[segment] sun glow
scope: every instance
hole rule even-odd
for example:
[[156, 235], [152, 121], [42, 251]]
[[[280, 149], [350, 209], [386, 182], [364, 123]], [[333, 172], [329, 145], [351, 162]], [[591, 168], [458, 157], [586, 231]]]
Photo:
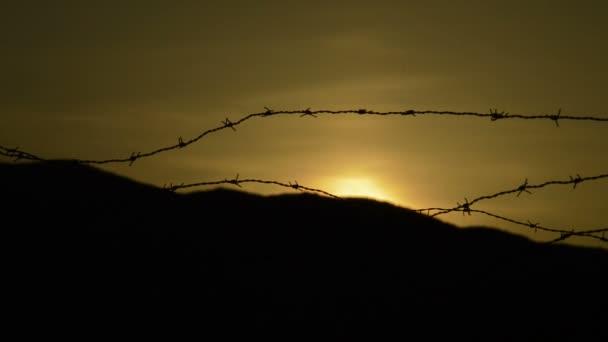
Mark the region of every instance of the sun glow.
[[348, 177], [346, 178], [338, 178], [331, 181], [330, 186], [331, 192], [336, 195], [344, 197], [362, 197], [375, 199], [383, 201], [393, 201], [392, 197], [384, 189], [371, 179], [362, 177]]

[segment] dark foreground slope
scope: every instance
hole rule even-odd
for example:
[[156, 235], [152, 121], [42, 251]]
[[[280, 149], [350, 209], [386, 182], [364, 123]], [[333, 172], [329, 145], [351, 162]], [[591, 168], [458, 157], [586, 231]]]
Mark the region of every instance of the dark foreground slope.
[[125, 331], [141, 335], [195, 333], [195, 337], [276, 337], [287, 340], [302, 337], [321, 339], [362, 337], [375, 339], [395, 336], [428, 339], [437, 337], [488, 340], [606, 340], [608, 253], [604, 250], [542, 245], [494, 230], [463, 230], [408, 210], [368, 200], [337, 200], [304, 194], [263, 197], [235, 191], [218, 190], [181, 195], [141, 184], [89, 167], [63, 162], [40, 164], [0, 164], [0, 194], [2, 202], [5, 261], [3, 276], [5, 287], [4, 311], [12, 317], [8, 324], [26, 333], [130, 336]]

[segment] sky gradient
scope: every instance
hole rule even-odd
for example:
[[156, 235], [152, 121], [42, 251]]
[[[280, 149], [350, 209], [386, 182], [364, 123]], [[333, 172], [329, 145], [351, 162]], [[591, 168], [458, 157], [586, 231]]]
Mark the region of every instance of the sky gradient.
[[[608, 5], [603, 1], [373, 1], [312, 1], [293, 3], [286, 1], [58, 1], [16, 2], [0, 5], [0, 39], [3, 45], [0, 60], [0, 145], [19, 148], [46, 158], [101, 159], [127, 157], [134, 151], [145, 152], [176, 143], [178, 138], [190, 139], [230, 118], [231, 122], [267, 107], [276, 110], [306, 109], [439, 110], [489, 112], [490, 108], [517, 114], [554, 114], [608, 117], [605, 107], [608, 51]], [[188, 147], [137, 161], [132, 167], [121, 163], [103, 168], [155, 185], [211, 181], [234, 177], [289, 181], [341, 195], [370, 195], [410, 208], [451, 207], [467, 199], [515, 188], [528, 179], [529, 184], [608, 173], [608, 123], [561, 121], [559, 128], [549, 120], [491, 120], [468, 117], [434, 117], [321, 116], [317, 118], [290, 116], [255, 118], [232, 130], [217, 132]], [[602, 180], [572, 186], [555, 186], [480, 203], [475, 207], [522, 221], [528, 220], [559, 229], [593, 229], [606, 227], [608, 181]], [[460, 225], [489, 225], [543, 240], [555, 237], [477, 214], [469, 217], [454, 212], [439, 218]], [[262, 185], [246, 185], [243, 190], [266, 194], [286, 192], [284, 188]], [[573, 243], [596, 244], [591, 239], [571, 239]]]

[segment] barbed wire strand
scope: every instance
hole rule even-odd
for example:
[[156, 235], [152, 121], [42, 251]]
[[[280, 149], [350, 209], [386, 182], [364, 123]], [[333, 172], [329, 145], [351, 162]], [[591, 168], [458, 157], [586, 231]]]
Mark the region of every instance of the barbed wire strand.
[[0, 155], [5, 156], [9, 158], [12, 158], [15, 162], [23, 159], [25, 160], [42, 161], [45, 160], [41, 158], [32, 154], [19, 150], [19, 147], [13, 148], [9, 148], [1, 146], [0, 147]]
[[[517, 193], [518, 198], [523, 192], [530, 194], [532, 193], [528, 189], [537, 189], [553, 185], [566, 185], [573, 184], [573, 189], [576, 189], [577, 185], [584, 182], [608, 178], [608, 174], [603, 174], [586, 177], [581, 177], [579, 173], [574, 177], [570, 176], [569, 180], [555, 180], [549, 181], [539, 184], [528, 184], [528, 179], [525, 180], [523, 184], [513, 189], [501, 191], [491, 195], [486, 195], [478, 197], [469, 202], [466, 197], [463, 205], [457, 202], [457, 206], [450, 208], [425, 208], [415, 210], [422, 212], [426, 211], [431, 216], [437, 216], [461, 209], [463, 210], [463, 214], [468, 212], [470, 206], [480, 201], [491, 199], [510, 194]], [[439, 211], [435, 213], [430, 214], [430, 211]]]
[[[459, 212], [471, 214], [472, 213], [481, 213], [494, 218], [531, 228], [536, 232], [538, 230], [560, 234], [560, 237], [546, 243], [554, 243], [565, 240], [570, 237], [575, 236], [593, 238], [608, 243], [608, 239], [604, 237], [604, 233], [608, 232], [608, 228], [604, 228], [591, 230], [568, 230], [552, 228], [540, 225], [540, 223], [525, 222], [506, 217], [483, 210], [471, 209], [470, 206], [475, 203], [482, 200], [491, 199], [508, 194], [516, 192], [520, 193], [525, 192], [532, 193], [527, 188], [540, 188], [551, 185], [555, 185], [574, 184], [574, 187], [581, 182], [595, 180], [608, 177], [608, 175], [602, 175], [590, 177], [582, 177], [578, 176], [567, 181], [549, 181], [536, 185], [529, 185], [526, 180], [524, 184], [515, 189], [511, 190], [501, 191], [492, 195], [481, 196], [470, 202], [466, 199], [464, 204], [458, 204], [458, 206], [453, 208], [434, 208], [414, 209], [414, 211], [422, 213], [426, 211], [428, 215], [432, 217], [451, 212]], [[271, 180], [249, 179], [239, 179], [239, 174], [233, 179], [227, 179], [216, 181], [199, 182], [195, 183], [174, 185], [171, 183], [162, 187], [168, 190], [174, 192], [181, 189], [203, 186], [207, 186], [227, 184], [235, 185], [241, 188], [240, 184], [249, 183], [271, 184], [302, 191], [306, 191], [315, 193], [338, 199], [344, 199], [344, 198], [320, 189], [311, 188], [298, 184], [297, 181], [286, 183]], [[431, 215], [430, 211], [440, 211]], [[601, 237], [595, 234], [602, 233]]]
[[[466, 197], [463, 204], [457, 202], [457, 206], [450, 208], [430, 208], [416, 209], [415, 211], [423, 213], [426, 212], [429, 216], [434, 217], [452, 212], [462, 212], [463, 215], [467, 214], [471, 215], [472, 212], [482, 213], [495, 218], [531, 228], [560, 234], [560, 237], [548, 243], [552, 243], [564, 240], [572, 236], [581, 236], [594, 238], [608, 243], [608, 239], [604, 238], [604, 233], [608, 231], [608, 228], [602, 229], [580, 231], [556, 229], [547, 227], [540, 226], [539, 223], [533, 223], [530, 221], [524, 222], [491, 213], [481, 210], [471, 209], [471, 205], [484, 200], [492, 199], [510, 194], [517, 193], [517, 198], [523, 193], [533, 194], [528, 189], [537, 189], [553, 185], [573, 185], [574, 190], [579, 183], [608, 178], [608, 174], [604, 174], [588, 177], [581, 177], [578, 173], [575, 177], [570, 176], [568, 180], [558, 180], [548, 181], [538, 184], [528, 184], [528, 178], [522, 184], [516, 188], [478, 197], [470, 201]], [[592, 235], [595, 233], [602, 233], [602, 236]], [[432, 214], [431, 211], [438, 211]]]
[[[483, 210], [474, 209], [470, 209], [465, 212], [480, 213], [494, 218], [530, 228], [536, 231], [538, 230], [560, 234], [561, 237], [545, 242], [549, 244], [565, 240], [568, 238], [575, 236], [593, 238], [604, 242], [608, 242], [608, 238], [605, 238], [604, 233], [608, 232], [608, 228], [603, 228], [588, 230], [583, 230], [569, 229], [571, 230], [552, 228], [540, 225], [540, 223], [534, 223], [529, 220], [525, 222], [506, 217]], [[457, 210], [458, 211], [466, 211], [463, 209]], [[595, 235], [601, 233], [603, 235]]]
[[299, 191], [303, 191], [315, 193], [338, 199], [343, 199], [342, 197], [335, 195], [323, 190], [309, 187], [297, 183], [297, 181], [286, 183], [271, 180], [249, 179], [239, 179], [239, 175], [238, 173], [234, 179], [226, 179], [218, 181], [212, 181], [184, 184], [174, 185], [170, 183], [168, 186], [162, 187], [172, 192], [182, 189], [203, 186], [207, 186], [227, 184], [235, 185], [241, 188], [240, 184], [249, 183], [274, 184], [282, 187], [294, 189]]
[[[208, 135], [226, 129], [230, 129], [236, 131], [237, 126], [253, 118], [274, 116], [281, 115], [298, 115], [301, 117], [310, 116], [315, 118], [321, 114], [333, 115], [348, 114], [367, 115], [388, 116], [392, 115], [407, 116], [425, 115], [466, 116], [489, 118], [493, 121], [508, 119], [522, 119], [526, 120], [537, 119], [553, 121], [559, 128], [559, 120], [570, 120], [604, 122], [608, 122], [608, 118], [589, 116], [571, 116], [563, 115], [560, 108], [556, 114], [536, 115], [511, 114], [504, 112], [500, 112], [496, 109], [490, 109], [489, 113], [425, 110], [385, 111], [386, 112], [363, 109], [333, 110], [312, 110], [308, 108], [304, 110], [281, 110], [277, 111], [264, 107], [267, 111], [249, 114], [234, 122], [227, 118], [220, 123], [223, 125], [204, 131], [196, 137], [188, 140], [178, 137], [177, 144], [164, 147], [148, 152], [143, 153], [139, 152], [132, 152], [130, 156], [126, 158], [116, 158], [100, 160], [88, 159], [71, 159], [76, 162], [88, 164], [129, 163], [131, 166], [136, 160], [172, 150], [180, 149], [190, 145], [200, 140]], [[39, 161], [44, 159], [32, 154], [17, 149], [12, 149], [0, 146], [0, 154], [16, 160], [24, 159], [35, 160]]]

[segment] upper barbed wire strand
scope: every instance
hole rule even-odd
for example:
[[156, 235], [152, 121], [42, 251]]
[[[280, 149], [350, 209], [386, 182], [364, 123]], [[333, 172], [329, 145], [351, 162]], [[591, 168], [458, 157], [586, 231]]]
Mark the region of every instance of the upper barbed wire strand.
[[[143, 153], [139, 152], [132, 152], [129, 157], [123, 158], [102, 159], [98, 160], [94, 159], [70, 159], [78, 163], [91, 164], [128, 163], [132, 165], [136, 160], [148, 157], [168, 151], [183, 148], [196, 142], [208, 135], [226, 129], [230, 129], [236, 131], [236, 127], [253, 118], [283, 115], [288, 115], [311, 116], [315, 118], [319, 115], [324, 114], [331, 115], [348, 114], [385, 116], [394, 115], [406, 116], [429, 115], [466, 116], [489, 118], [493, 121], [509, 119], [532, 119], [551, 120], [559, 127], [558, 120], [571, 120], [604, 122], [608, 122], [608, 117], [580, 116], [573, 116], [561, 115], [561, 108], [556, 114], [536, 115], [531, 115], [511, 114], [504, 112], [500, 112], [496, 109], [490, 109], [489, 113], [428, 110], [378, 111], [363, 109], [333, 110], [312, 110], [309, 108], [302, 110], [280, 110], [276, 111], [265, 107], [266, 111], [249, 114], [234, 122], [227, 118], [221, 122], [222, 125], [205, 131], [190, 140], [185, 140], [181, 137], [178, 138], [177, 144], [164, 147], [151, 151]], [[10, 158], [42, 161], [45, 159], [17, 149], [12, 149], [0, 146], [0, 154]]]

